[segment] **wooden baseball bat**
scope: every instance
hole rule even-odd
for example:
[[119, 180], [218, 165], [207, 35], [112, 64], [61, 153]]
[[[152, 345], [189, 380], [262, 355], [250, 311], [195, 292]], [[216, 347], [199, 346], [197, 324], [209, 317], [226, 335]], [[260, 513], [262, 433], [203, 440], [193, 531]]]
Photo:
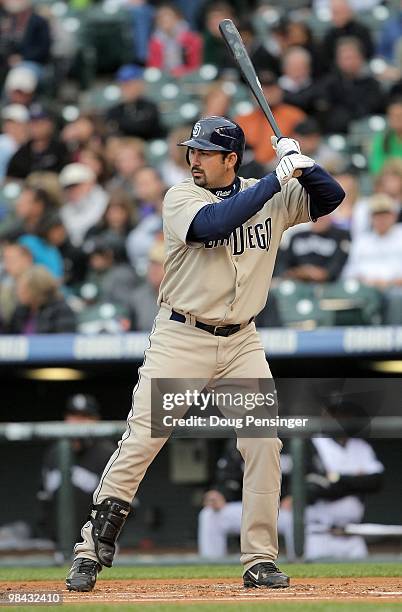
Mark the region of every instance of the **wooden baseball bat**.
[[[251, 90], [256, 100], [268, 121], [275, 135], [279, 139], [283, 136], [272, 112], [268, 102], [265, 97], [259, 80], [239, 32], [231, 19], [225, 19], [220, 22], [219, 27], [220, 32], [231, 54], [239, 67], [244, 78]], [[302, 170], [296, 170], [294, 176], [301, 176]]]

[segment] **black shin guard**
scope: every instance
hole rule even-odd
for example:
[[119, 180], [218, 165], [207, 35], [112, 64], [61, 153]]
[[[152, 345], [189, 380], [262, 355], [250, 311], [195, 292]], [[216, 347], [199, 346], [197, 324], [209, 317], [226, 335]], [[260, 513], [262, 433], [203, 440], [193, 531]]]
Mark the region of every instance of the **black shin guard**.
[[92, 506], [89, 518], [92, 524], [92, 535], [95, 545], [95, 551], [99, 561], [103, 565], [111, 568], [115, 551], [115, 544], [127, 517], [130, 511], [130, 503], [114, 498], [107, 498], [99, 504]]

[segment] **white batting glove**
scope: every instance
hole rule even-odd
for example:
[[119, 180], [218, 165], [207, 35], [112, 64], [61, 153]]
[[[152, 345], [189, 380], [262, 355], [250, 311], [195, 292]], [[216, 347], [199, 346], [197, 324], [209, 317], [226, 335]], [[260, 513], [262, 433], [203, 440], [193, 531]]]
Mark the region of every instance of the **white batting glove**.
[[299, 171], [300, 175], [303, 169], [311, 167], [315, 164], [314, 160], [307, 156], [300, 154], [292, 154], [286, 156], [281, 159], [277, 166], [275, 170], [276, 175], [281, 185], [282, 186], [286, 185], [290, 179], [294, 176], [295, 172]]
[[271, 136], [271, 140], [272, 146], [276, 154], [278, 159], [281, 160], [285, 156], [291, 153], [301, 153], [300, 146], [297, 140], [283, 137], [279, 139], [275, 136]]

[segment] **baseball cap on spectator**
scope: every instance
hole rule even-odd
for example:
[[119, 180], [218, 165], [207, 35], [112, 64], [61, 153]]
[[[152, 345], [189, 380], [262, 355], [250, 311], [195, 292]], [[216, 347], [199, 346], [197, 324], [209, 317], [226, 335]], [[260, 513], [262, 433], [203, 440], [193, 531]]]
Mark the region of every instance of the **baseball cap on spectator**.
[[28, 111], [26, 107], [20, 104], [11, 104], [5, 107], [4, 107], [1, 113], [1, 117], [3, 121], [12, 121], [16, 123], [27, 123], [29, 119], [29, 115]]
[[50, 120], [54, 119], [53, 115], [49, 108], [48, 108], [42, 104], [36, 103], [30, 106], [29, 111], [29, 115], [31, 120], [50, 119]]
[[65, 411], [65, 415], [70, 414], [86, 416], [97, 418], [100, 418], [99, 405], [95, 397], [91, 395], [83, 394], [75, 394], [68, 399], [66, 405]]
[[398, 213], [399, 209], [398, 203], [386, 194], [379, 193], [375, 194], [369, 198], [369, 207], [371, 214], [373, 214], [385, 212]]
[[133, 64], [128, 64], [121, 67], [118, 71], [116, 75], [116, 80], [120, 83], [132, 80], [141, 80], [144, 74], [144, 70], [141, 66]]
[[38, 80], [36, 76], [33, 71], [23, 66], [18, 66], [12, 69], [8, 72], [4, 86], [7, 93], [14, 90], [18, 90], [26, 93], [30, 93], [34, 92], [38, 84]]
[[88, 166], [81, 163], [72, 163], [65, 166], [61, 172], [59, 176], [59, 181], [62, 187], [65, 188], [83, 183], [96, 181], [96, 176], [93, 170]]

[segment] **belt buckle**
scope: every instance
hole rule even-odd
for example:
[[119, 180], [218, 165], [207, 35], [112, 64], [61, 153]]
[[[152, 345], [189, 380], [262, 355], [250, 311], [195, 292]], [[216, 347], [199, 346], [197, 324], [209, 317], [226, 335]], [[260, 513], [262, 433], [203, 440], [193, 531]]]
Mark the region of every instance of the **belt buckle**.
[[[214, 329], [214, 334], [215, 336], [219, 335], [224, 337], [228, 337], [229, 336], [231, 331], [231, 327], [229, 326], [215, 326]], [[222, 332], [222, 333], [218, 334], [215, 332], [220, 329], [223, 330], [226, 330]]]

